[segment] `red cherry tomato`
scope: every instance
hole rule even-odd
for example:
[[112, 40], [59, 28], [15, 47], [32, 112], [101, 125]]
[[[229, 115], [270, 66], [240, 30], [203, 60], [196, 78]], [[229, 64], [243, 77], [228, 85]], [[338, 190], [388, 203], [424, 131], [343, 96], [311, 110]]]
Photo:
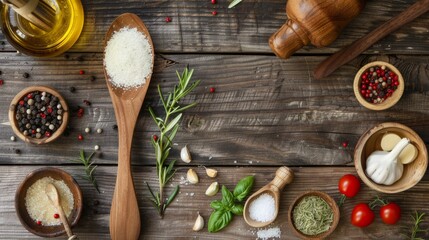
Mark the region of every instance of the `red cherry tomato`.
[[380, 208], [380, 216], [383, 222], [387, 224], [396, 224], [399, 220], [401, 215], [401, 211], [400, 206], [395, 203], [391, 202], [385, 205]]
[[351, 218], [351, 222], [354, 226], [361, 227], [365, 227], [369, 225], [373, 222], [375, 216], [374, 213], [368, 205], [369, 204], [363, 203], [358, 203], [354, 208], [352, 212]]
[[358, 192], [360, 189], [360, 182], [358, 178], [354, 175], [350, 174], [347, 174], [342, 177], [341, 177], [339, 181], [338, 186], [340, 193], [344, 195], [349, 198], [351, 198], [355, 196]]

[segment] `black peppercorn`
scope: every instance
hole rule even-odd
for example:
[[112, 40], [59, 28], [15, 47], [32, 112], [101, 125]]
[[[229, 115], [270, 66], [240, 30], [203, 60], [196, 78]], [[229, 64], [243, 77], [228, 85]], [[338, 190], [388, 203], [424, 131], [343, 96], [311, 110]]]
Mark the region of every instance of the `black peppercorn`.
[[[91, 81], [95, 81], [96, 80], [96, 77], [94, 76], [93, 75], [90, 78]], [[1, 72], [1, 71], [0, 71]], [[1, 73], [0, 74], [1, 74]]]
[[15, 149], [15, 153], [18, 154], [22, 153], [21, 152], [21, 150], [19, 149]]
[[24, 79], [25, 78], [29, 78], [30, 76], [30, 74], [26, 72], [23, 74]]
[[72, 93], [74, 93], [76, 89], [75, 90], [75, 86], [74, 88], [73, 86], [69, 88], [69, 91]]
[[118, 127], [115, 123], [112, 127], [113, 130], [117, 130], [118, 128]]

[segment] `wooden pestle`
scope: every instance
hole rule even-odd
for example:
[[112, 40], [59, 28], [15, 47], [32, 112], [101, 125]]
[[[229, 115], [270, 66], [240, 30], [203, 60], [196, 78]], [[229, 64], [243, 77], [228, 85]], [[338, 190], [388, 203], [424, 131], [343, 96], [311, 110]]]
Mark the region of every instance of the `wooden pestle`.
[[269, 38], [269, 44], [274, 53], [281, 58], [288, 58], [295, 52], [311, 42], [315, 47], [323, 47], [332, 43], [338, 36], [343, 28], [355, 17], [360, 13], [364, 6], [366, 0], [289, 0], [286, 5], [286, 12], [288, 19], [286, 23], [276, 32]]
[[326, 59], [317, 66], [314, 72], [314, 79], [320, 79], [329, 75], [337, 69], [346, 63], [352, 60], [379, 40], [404, 25], [410, 22], [421, 15], [429, 11], [429, 0], [419, 0], [404, 11], [395, 17], [386, 22], [375, 29], [363, 37], [357, 40], [350, 45], [344, 48]]

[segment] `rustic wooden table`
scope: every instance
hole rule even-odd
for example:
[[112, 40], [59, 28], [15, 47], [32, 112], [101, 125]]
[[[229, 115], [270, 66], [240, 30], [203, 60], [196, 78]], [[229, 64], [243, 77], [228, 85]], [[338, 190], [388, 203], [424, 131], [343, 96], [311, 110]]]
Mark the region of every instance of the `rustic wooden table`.
[[[0, 68], [4, 82], [0, 89], [0, 239], [37, 239], [22, 227], [15, 213], [14, 196], [18, 185], [29, 172], [45, 166], [53, 166], [67, 171], [75, 177], [82, 188], [84, 199], [83, 215], [74, 230], [83, 239], [109, 239], [109, 212], [115, 182], [118, 144], [114, 113], [103, 75], [102, 60], [102, 44], [105, 32], [115, 17], [126, 12], [136, 13], [146, 24], [152, 36], [157, 54], [153, 78], [136, 126], [132, 149], [133, 173], [142, 222], [141, 239], [256, 239], [259, 229], [248, 227], [242, 217], [235, 217], [231, 225], [219, 233], [209, 234], [206, 228], [199, 232], [193, 232], [192, 228], [198, 212], [208, 221], [211, 210], [208, 204], [221, 196], [207, 197], [204, 192], [212, 180], [205, 176], [203, 166], [211, 166], [219, 170], [217, 181], [231, 189], [241, 177], [255, 175], [254, 192], [273, 178], [276, 169], [283, 164], [290, 167], [295, 171], [295, 180], [282, 192], [279, 216], [270, 227], [280, 227], [282, 239], [295, 239], [287, 224], [287, 213], [290, 203], [298, 194], [311, 189], [325, 191], [338, 200], [337, 180], [345, 173], [355, 173], [352, 154], [356, 143], [363, 132], [379, 123], [390, 121], [402, 123], [414, 129], [425, 142], [429, 141], [429, 98], [426, 93], [429, 89], [429, 14], [426, 14], [380, 41], [362, 55], [330, 76], [319, 81], [313, 79], [312, 71], [318, 63], [334, 52], [367, 33], [383, 22], [396, 15], [415, 1], [409, 0], [392, 0], [368, 1], [364, 10], [342, 33], [330, 47], [320, 49], [306, 47], [287, 60], [280, 60], [272, 54], [267, 43], [268, 39], [285, 21], [285, 1], [271, 0], [265, 1], [245, 0], [233, 9], [227, 9], [227, 0], [220, 0], [214, 5], [208, 0], [166, 1], [153, 0], [122, 2], [95, 0], [83, 2], [85, 9], [85, 25], [78, 43], [66, 54], [53, 58], [40, 59], [19, 54], [0, 36], [4, 42], [0, 56]], [[169, 91], [177, 81], [175, 70], [181, 71], [187, 64], [195, 70], [194, 79], [201, 79], [201, 84], [185, 101], [197, 101], [198, 105], [185, 113], [171, 155], [171, 159], [179, 159], [179, 149], [188, 144], [194, 159], [190, 164], [177, 161], [177, 172], [167, 191], [171, 191], [173, 185], [180, 184], [181, 189], [176, 199], [167, 210], [165, 218], [161, 220], [148, 199], [149, 194], [145, 181], [156, 187], [155, 159], [150, 139], [157, 130], [147, 110], [148, 105], [160, 110], [160, 104], [156, 89], [157, 85]], [[82, 119], [72, 113], [70, 121], [70, 134], [44, 146], [29, 145], [19, 140], [11, 141], [12, 131], [7, 118], [8, 107], [14, 95], [22, 89], [34, 85], [47, 85], [55, 88], [63, 94], [72, 109], [81, 106], [86, 110]], [[410, 214], [416, 210], [429, 213], [429, 178], [427, 174], [420, 183], [408, 191], [386, 196], [401, 205], [403, 212], [402, 220], [396, 226], [387, 226], [377, 217], [374, 224], [364, 229], [353, 227], [350, 222], [351, 209], [357, 202], [368, 202], [378, 194], [384, 196], [363, 185], [361, 193], [342, 207], [340, 225], [330, 239], [400, 239], [401, 227], [411, 226]], [[397, 105], [387, 111], [375, 112], [360, 107], [353, 94], [352, 81], [358, 68], [375, 59], [389, 61], [401, 70], [406, 80], [405, 94]], [[70, 161], [77, 158], [80, 148], [91, 153], [97, 143], [101, 147], [95, 158], [98, 166], [96, 174], [102, 193], [97, 193], [90, 183], [79, 177], [83, 172], [82, 167]], [[200, 174], [201, 182], [196, 185], [181, 184], [181, 180], [191, 166]], [[92, 106], [83, 105], [83, 100], [91, 100]], [[90, 127], [92, 132], [85, 135], [84, 127]], [[80, 133], [84, 134], [83, 142], [76, 139]], [[104, 130], [102, 134], [94, 133], [98, 127]], [[168, 15], [173, 20], [167, 24], [164, 20]], [[344, 141], [350, 142], [346, 148], [341, 145]], [[23, 73], [30, 73], [30, 78], [24, 78]], [[77, 92], [70, 92], [69, 87], [75, 87]], [[79, 70], [85, 70], [85, 75], [79, 74]], [[210, 94], [211, 86], [217, 90]]]

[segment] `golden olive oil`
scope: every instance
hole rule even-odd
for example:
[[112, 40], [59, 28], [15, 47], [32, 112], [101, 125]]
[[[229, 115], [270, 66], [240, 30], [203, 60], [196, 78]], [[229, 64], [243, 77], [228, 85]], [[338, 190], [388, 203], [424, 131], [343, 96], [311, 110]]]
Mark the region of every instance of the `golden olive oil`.
[[10, 6], [3, 4], [0, 11], [1, 17], [0, 16], [2, 30], [8, 41], [13, 46], [19, 51], [27, 55], [41, 57], [49, 57], [58, 55], [66, 51], [73, 46], [79, 37], [83, 27], [84, 19], [84, 11], [80, 0], [40, 0], [51, 6], [55, 11], [55, 20], [52, 29], [48, 31], [43, 30], [15, 12]]

